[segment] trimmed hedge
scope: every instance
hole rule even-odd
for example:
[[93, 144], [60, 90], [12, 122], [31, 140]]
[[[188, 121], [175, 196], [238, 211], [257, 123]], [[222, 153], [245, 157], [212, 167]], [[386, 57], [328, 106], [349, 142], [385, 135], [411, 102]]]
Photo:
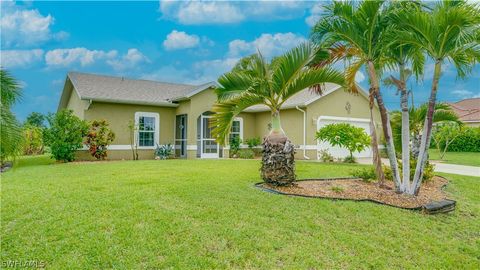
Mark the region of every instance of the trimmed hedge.
[[480, 127], [469, 127], [463, 129], [460, 134], [449, 146], [447, 152], [480, 152]]

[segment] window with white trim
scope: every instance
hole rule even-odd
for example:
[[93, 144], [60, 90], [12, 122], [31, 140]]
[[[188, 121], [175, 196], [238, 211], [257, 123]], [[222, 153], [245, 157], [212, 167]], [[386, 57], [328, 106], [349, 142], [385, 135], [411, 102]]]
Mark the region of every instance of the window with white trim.
[[234, 138], [240, 138], [242, 141], [243, 139], [243, 119], [238, 117], [233, 120], [230, 132], [230, 141]]
[[136, 141], [138, 148], [154, 148], [159, 142], [159, 113], [143, 112], [135, 112], [135, 120], [137, 128]]

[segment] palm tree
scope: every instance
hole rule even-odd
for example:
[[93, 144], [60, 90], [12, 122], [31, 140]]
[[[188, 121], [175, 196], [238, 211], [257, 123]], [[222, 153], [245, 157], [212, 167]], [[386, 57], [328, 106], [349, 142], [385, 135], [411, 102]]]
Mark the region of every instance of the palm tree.
[[403, 12], [397, 18], [397, 22], [401, 30], [397, 32], [398, 37], [403, 43], [418, 47], [425, 51], [428, 56], [434, 61], [434, 67], [433, 78], [425, 121], [423, 128], [421, 143], [412, 187], [409, 194], [418, 194], [424, 170], [428, 155], [428, 149], [431, 139], [431, 135], [435, 109], [437, 92], [442, 70], [442, 65], [447, 61], [453, 63], [456, 68], [458, 76], [463, 79], [471, 70], [475, 63], [480, 61], [480, 11], [477, 5], [469, 4], [464, 1], [445, 1], [447, 0], [436, 3], [429, 13], [422, 10], [415, 12]]
[[[386, 146], [395, 185], [399, 190], [400, 184], [400, 178], [388, 113], [380, 89], [379, 77], [385, 67], [386, 58], [385, 53], [390, 42], [386, 37], [389, 32], [393, 30], [393, 26], [389, 22], [389, 18], [383, 1], [345, 2], [335, 2], [325, 6], [325, 15], [314, 27], [312, 31], [312, 39], [323, 46], [330, 48], [331, 56], [331, 61], [348, 60], [349, 64], [345, 71], [346, 75], [346, 83], [353, 92], [358, 91], [355, 82], [355, 75], [363, 66], [367, 70], [370, 83], [370, 105], [371, 115], [375, 99], [380, 111], [384, 137], [386, 141]], [[372, 115], [371, 118], [371, 130], [373, 158], [379, 180], [383, 183], [384, 177], [378, 152], [378, 143]]]
[[[428, 103], [426, 103], [416, 108], [412, 106], [409, 110], [409, 132], [411, 136], [411, 141], [412, 145], [411, 149], [413, 158], [418, 158], [419, 148], [420, 148], [421, 136], [428, 110]], [[462, 124], [458, 117], [449, 105], [445, 103], [436, 103], [435, 108], [433, 119], [433, 123], [450, 122], [454, 122], [460, 125]], [[398, 111], [393, 111], [391, 114], [391, 119], [392, 127], [394, 132], [394, 136], [396, 144], [401, 141], [402, 127], [402, 112]]]
[[344, 85], [344, 74], [329, 68], [311, 69], [307, 67], [319, 61], [320, 49], [315, 46], [305, 43], [268, 62], [259, 52], [241, 60], [237, 66], [229, 72], [221, 76], [218, 80], [220, 86], [216, 90], [218, 99], [213, 108], [214, 113], [212, 121], [214, 127], [213, 132], [220, 144], [224, 144], [230, 131], [233, 119], [240, 113], [249, 107], [260, 104], [267, 106], [271, 112], [271, 131], [263, 140], [263, 153], [261, 175], [265, 182], [277, 185], [291, 185], [295, 179], [294, 162], [294, 148], [281, 126], [280, 113], [282, 106], [288, 99], [298, 92], [316, 85], [328, 82]]
[[5, 69], [0, 69], [0, 90], [1, 94], [0, 115], [0, 165], [3, 165], [7, 158], [15, 156], [20, 149], [21, 143], [23, 139], [23, 134], [21, 126], [10, 109], [21, 97], [21, 92], [17, 82]]

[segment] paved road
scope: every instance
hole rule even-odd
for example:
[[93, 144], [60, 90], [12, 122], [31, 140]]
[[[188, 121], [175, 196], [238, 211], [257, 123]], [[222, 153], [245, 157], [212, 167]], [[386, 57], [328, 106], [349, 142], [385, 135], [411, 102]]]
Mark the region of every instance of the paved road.
[[[435, 164], [435, 171], [438, 172], [448, 173], [455, 174], [480, 177], [480, 167], [470, 166], [451, 164], [433, 162], [431, 162]], [[360, 158], [359, 157], [358, 162], [362, 164], [372, 164], [372, 162], [371, 158]], [[388, 159], [382, 159], [382, 163], [386, 165], [390, 165]]]

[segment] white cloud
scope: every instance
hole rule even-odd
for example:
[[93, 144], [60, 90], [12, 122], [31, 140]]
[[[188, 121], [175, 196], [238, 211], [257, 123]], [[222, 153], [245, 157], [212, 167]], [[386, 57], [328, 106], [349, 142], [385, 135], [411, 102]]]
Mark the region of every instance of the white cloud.
[[2, 47], [25, 47], [45, 42], [52, 39], [63, 40], [68, 37], [68, 33], [63, 31], [56, 33], [52, 33], [50, 28], [54, 23], [54, 18], [49, 14], [45, 16], [40, 13], [37, 9], [25, 9], [16, 5], [12, 2], [8, 3], [2, 2], [2, 16], [0, 20], [1, 32], [1, 43]]
[[3, 50], [0, 52], [1, 64], [2, 67], [7, 68], [24, 67], [33, 63], [41, 60], [43, 56], [44, 51], [40, 49], [35, 49], [31, 50]]
[[221, 24], [238, 23], [247, 19], [252, 20], [284, 20], [293, 18], [303, 16], [308, 3], [303, 2], [285, 1], [242, 1], [238, 2], [218, 1], [161, 1], [159, 10], [162, 14], [163, 18], [171, 19], [183, 24], [191, 25], [200, 24]]
[[471, 98], [476, 98], [480, 97], [480, 93], [475, 93], [471, 91], [463, 89], [457, 89], [453, 91], [452, 90], [452, 94], [456, 96], [456, 97], [460, 99]]
[[77, 48], [65, 49], [57, 49], [49, 51], [45, 54], [45, 59], [47, 66], [68, 66], [79, 63], [81, 66], [85, 66], [90, 65], [94, 63], [98, 60], [113, 59], [118, 55], [116, 50], [107, 51], [97, 50], [89, 50], [82, 47]]
[[170, 33], [169, 33], [163, 43], [163, 46], [168, 50], [184, 49], [188, 48], [192, 48], [198, 46], [200, 42], [200, 38], [198, 36], [194, 35], [188, 35], [186, 32], [174, 30]]
[[135, 48], [131, 48], [120, 59], [110, 59], [106, 61], [106, 62], [116, 70], [122, 70], [134, 68], [139, 64], [141, 63], [150, 62], [150, 60], [142, 53], [137, 49]]
[[365, 76], [362, 71], [358, 71], [355, 75], [355, 81], [358, 83], [363, 82], [365, 80]]
[[250, 42], [243, 40], [234, 40], [229, 43], [229, 56], [241, 56], [250, 54], [254, 53], [258, 50], [267, 58], [281, 54], [299, 44], [308, 41], [305, 37], [290, 32], [288, 33], [263, 34], [258, 38]]
[[318, 3], [311, 7], [309, 12], [310, 14], [309, 16], [305, 18], [305, 21], [308, 26], [313, 27], [318, 21], [321, 17], [321, 14], [323, 11], [322, 3]]

